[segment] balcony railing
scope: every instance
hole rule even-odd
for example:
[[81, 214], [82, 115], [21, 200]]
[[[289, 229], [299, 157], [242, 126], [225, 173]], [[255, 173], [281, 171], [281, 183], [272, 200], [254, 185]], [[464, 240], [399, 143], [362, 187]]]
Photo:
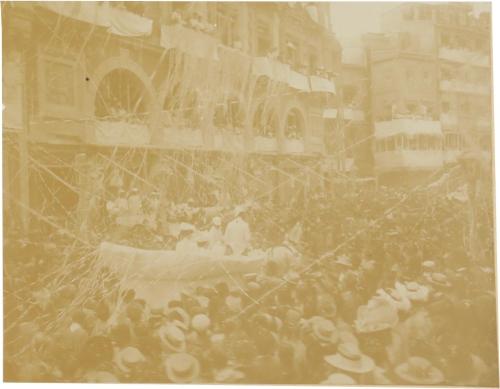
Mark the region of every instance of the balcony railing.
[[286, 153], [293, 154], [297, 154], [304, 153], [305, 149], [303, 140], [293, 139], [285, 139], [283, 145], [283, 151]]
[[445, 60], [451, 61], [453, 62], [464, 63], [477, 66], [488, 67], [490, 66], [490, 60], [488, 55], [484, 53], [479, 52], [466, 49], [456, 49], [443, 47], [439, 49], [439, 58]]
[[[345, 120], [360, 121], [364, 121], [365, 119], [365, 115], [363, 111], [359, 109], [349, 108], [344, 108], [343, 111], [343, 116]], [[331, 109], [325, 109], [323, 113], [323, 118], [332, 119], [336, 119], [338, 114], [338, 110], [334, 108], [329, 108]]]
[[261, 136], [257, 136], [255, 137], [254, 138], [254, 151], [262, 153], [273, 153], [277, 151], [278, 149], [278, 143], [276, 138], [267, 137]]
[[92, 144], [109, 145], [145, 145], [150, 143], [151, 139], [151, 135], [148, 126], [145, 124], [122, 122], [123, 121], [115, 121], [95, 120], [94, 123], [86, 127], [85, 141]]
[[440, 88], [442, 91], [459, 93], [470, 94], [489, 95], [491, 90], [490, 85], [474, 83], [466, 82], [459, 80], [440, 80]]

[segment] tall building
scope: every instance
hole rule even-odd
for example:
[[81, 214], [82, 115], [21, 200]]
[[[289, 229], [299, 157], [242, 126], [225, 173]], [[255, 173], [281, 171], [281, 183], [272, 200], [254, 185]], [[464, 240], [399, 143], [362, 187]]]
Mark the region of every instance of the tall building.
[[465, 151], [491, 151], [491, 116], [490, 13], [474, 14], [473, 5], [465, 3], [405, 3], [396, 6], [384, 14], [381, 22], [382, 34], [367, 34], [364, 39], [368, 51], [371, 85], [371, 104], [373, 112], [375, 166], [378, 174], [389, 175], [404, 172], [427, 172], [457, 160], [458, 156]]
[[[106, 197], [110, 188], [121, 186], [128, 188], [142, 182], [148, 188], [161, 186], [172, 201], [206, 192], [214, 196], [239, 198], [268, 196], [287, 201], [308, 187], [321, 185], [325, 174], [319, 161], [332, 152], [331, 139], [335, 130], [324, 116], [324, 110], [337, 107], [335, 82], [341, 66], [341, 47], [333, 35], [328, 3], [132, 2], [30, 2], [24, 3], [5, 3], [3, 10], [4, 131], [6, 188], [8, 192], [4, 204], [7, 210], [52, 207], [60, 212], [78, 208], [86, 218], [88, 204]], [[232, 193], [221, 194], [221, 188]]]

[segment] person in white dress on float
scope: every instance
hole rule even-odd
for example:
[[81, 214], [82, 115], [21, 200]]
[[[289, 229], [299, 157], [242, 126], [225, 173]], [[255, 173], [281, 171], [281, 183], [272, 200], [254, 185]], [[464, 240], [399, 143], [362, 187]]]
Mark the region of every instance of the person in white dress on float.
[[241, 255], [250, 248], [251, 235], [250, 228], [248, 224], [245, 220], [246, 213], [246, 209], [242, 207], [237, 207], [235, 211], [235, 219], [228, 223], [225, 230], [224, 239], [226, 245], [230, 247], [233, 255]]

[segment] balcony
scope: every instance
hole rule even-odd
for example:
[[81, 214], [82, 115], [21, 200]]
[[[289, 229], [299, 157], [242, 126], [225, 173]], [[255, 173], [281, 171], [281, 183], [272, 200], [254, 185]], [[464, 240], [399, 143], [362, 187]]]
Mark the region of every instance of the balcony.
[[295, 139], [285, 139], [283, 143], [283, 149], [284, 153], [289, 154], [300, 154], [304, 153], [305, 149], [303, 140]]
[[440, 168], [444, 163], [442, 150], [392, 150], [394, 151], [376, 152], [375, 155], [376, 170], [383, 172], [394, 170], [430, 170]]
[[256, 136], [254, 139], [254, 150], [255, 152], [264, 153], [274, 153], [278, 151], [278, 143], [276, 138], [267, 137], [263, 136]]
[[151, 140], [151, 135], [148, 127], [146, 124], [138, 123], [132, 123], [120, 121], [114, 121], [96, 120], [86, 127], [84, 139], [86, 143], [102, 145], [116, 145], [133, 146], [150, 144]]
[[443, 130], [455, 128], [458, 124], [458, 119], [456, 114], [450, 113], [443, 113], [440, 115], [440, 119], [441, 125]]
[[[363, 110], [351, 108], [344, 108], [343, 110], [344, 120], [357, 121], [364, 121], [365, 119], [365, 115], [363, 111]], [[325, 109], [323, 113], [323, 118], [330, 119], [336, 119], [338, 114], [338, 113], [337, 109]]]
[[317, 76], [308, 76], [291, 69], [290, 65], [282, 63], [274, 59], [266, 57], [257, 57], [253, 59], [252, 72], [255, 77], [264, 76], [274, 81], [283, 83], [294, 89], [304, 92], [319, 92], [336, 94], [335, 84], [331, 81], [325, 78]]
[[404, 118], [394, 119], [390, 121], [376, 122], [375, 125], [375, 138], [383, 138], [401, 134], [412, 136], [413, 135], [442, 135], [441, 126], [441, 122], [426, 118]]
[[168, 147], [177, 148], [202, 148], [204, 144], [202, 131], [198, 129], [182, 128], [169, 127], [163, 130], [163, 144]]
[[443, 60], [460, 63], [483, 67], [490, 67], [490, 59], [488, 55], [480, 52], [464, 49], [455, 49], [443, 47], [439, 49], [439, 58]]
[[459, 80], [440, 80], [440, 87], [441, 91], [448, 92], [457, 93], [472, 94], [485, 95], [489, 95], [491, 90], [490, 85], [474, 83], [466, 82]]
[[244, 136], [241, 134], [235, 133], [231, 131], [227, 130], [221, 130], [214, 135], [214, 148], [218, 150], [230, 152], [245, 152], [245, 143]]

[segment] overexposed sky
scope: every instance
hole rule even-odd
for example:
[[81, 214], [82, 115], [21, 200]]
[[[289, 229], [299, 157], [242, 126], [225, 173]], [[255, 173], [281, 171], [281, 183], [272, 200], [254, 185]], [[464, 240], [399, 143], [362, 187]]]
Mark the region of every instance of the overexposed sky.
[[[358, 37], [363, 34], [369, 32], [380, 32], [380, 27], [379, 23], [381, 14], [402, 3], [400, 1], [390, 2], [364, 2], [350, 1], [348, 2], [331, 2], [331, 17], [333, 29], [342, 42], [347, 38]], [[474, 2], [475, 12], [479, 12], [491, 9], [491, 3], [483, 2]]]

